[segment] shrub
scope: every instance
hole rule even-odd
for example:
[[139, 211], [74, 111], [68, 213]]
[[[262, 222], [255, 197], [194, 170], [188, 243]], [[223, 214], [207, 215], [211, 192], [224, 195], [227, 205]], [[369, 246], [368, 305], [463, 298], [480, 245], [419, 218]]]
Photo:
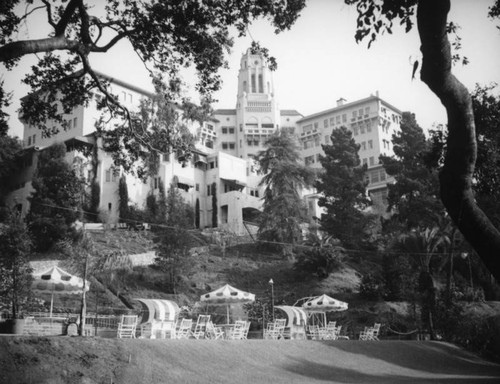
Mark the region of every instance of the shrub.
[[360, 288], [360, 294], [363, 298], [371, 300], [375, 300], [380, 298], [384, 296], [384, 282], [381, 276], [377, 274], [369, 273], [364, 275], [361, 281]]

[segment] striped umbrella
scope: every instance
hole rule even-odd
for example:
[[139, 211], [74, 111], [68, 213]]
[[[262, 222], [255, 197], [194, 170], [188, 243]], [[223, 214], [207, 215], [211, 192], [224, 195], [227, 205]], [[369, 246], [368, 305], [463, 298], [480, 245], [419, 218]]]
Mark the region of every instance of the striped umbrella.
[[88, 291], [90, 287], [90, 283], [61, 269], [60, 267], [55, 266], [40, 274], [33, 275], [32, 291], [35, 293], [51, 293], [50, 315], [52, 318], [53, 304], [53, 300], [54, 294], [81, 294], [83, 290]]
[[255, 295], [251, 293], [242, 291], [227, 284], [222, 287], [212, 292], [205, 294], [201, 296], [201, 301], [211, 305], [226, 305], [227, 313], [227, 321], [229, 324], [229, 305], [237, 303], [247, 303], [255, 301]]
[[169, 300], [159, 299], [135, 299], [141, 303], [143, 308], [143, 314], [141, 324], [151, 323], [155, 320], [164, 321], [176, 321], [180, 311], [178, 304], [174, 302]]

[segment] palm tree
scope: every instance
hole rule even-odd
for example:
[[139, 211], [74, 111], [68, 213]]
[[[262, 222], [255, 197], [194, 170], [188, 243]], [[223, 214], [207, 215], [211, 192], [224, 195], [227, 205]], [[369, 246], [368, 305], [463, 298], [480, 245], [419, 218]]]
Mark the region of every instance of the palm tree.
[[448, 233], [437, 226], [423, 229], [419, 228], [413, 230], [408, 234], [403, 234], [398, 238], [396, 247], [400, 250], [416, 257], [419, 262], [419, 294], [420, 292], [422, 322], [427, 324], [432, 339], [435, 339], [435, 333], [433, 319], [436, 307], [436, 287], [431, 266], [431, 262], [433, 255], [443, 252], [450, 244], [450, 239]]

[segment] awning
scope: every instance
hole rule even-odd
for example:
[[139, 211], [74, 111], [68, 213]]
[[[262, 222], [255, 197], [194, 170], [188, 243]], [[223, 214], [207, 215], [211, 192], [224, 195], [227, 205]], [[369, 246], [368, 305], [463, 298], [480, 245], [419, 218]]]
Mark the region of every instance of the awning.
[[174, 183], [188, 185], [186, 186], [193, 187], [194, 187], [194, 181], [182, 176], [179, 176], [175, 175], [173, 181], [174, 179]]
[[307, 323], [307, 315], [304, 309], [300, 308], [301, 307], [287, 306], [275, 306], [275, 308], [283, 310], [287, 315], [288, 319], [287, 322], [287, 326], [291, 326], [291, 324], [299, 325], [306, 325]]
[[204, 156], [198, 155], [200, 154], [195, 154], [194, 157], [194, 161], [195, 163], [199, 162], [203, 163], [208, 164], [207, 158]]
[[247, 184], [244, 182], [240, 181], [236, 179], [231, 179], [221, 178], [221, 180], [229, 184], [236, 185], [242, 187], [246, 187]]
[[177, 303], [169, 300], [157, 299], [135, 299], [141, 303], [143, 308], [143, 314], [141, 324], [147, 323], [151, 323], [155, 320], [162, 321], [176, 321], [177, 317], [180, 312], [180, 309]]
[[302, 306], [306, 311], [311, 312], [326, 312], [343, 311], [348, 309], [348, 304], [330, 297], [324, 294], [320, 296], [311, 298], [305, 302]]

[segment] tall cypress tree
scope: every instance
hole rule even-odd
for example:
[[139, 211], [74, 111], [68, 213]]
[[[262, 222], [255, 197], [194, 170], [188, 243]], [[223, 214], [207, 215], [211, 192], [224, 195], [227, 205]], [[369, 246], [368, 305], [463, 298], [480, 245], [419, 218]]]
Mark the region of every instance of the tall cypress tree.
[[322, 214], [320, 222], [323, 230], [340, 240], [342, 246], [352, 249], [362, 247], [367, 238], [366, 229], [371, 219], [362, 211], [369, 206], [370, 202], [366, 194], [367, 181], [363, 180], [367, 166], [362, 166], [358, 155], [359, 145], [355, 143], [351, 132], [344, 127], [332, 130], [331, 139], [331, 145], [322, 145], [325, 155], [319, 158], [324, 170], [316, 184], [317, 191], [324, 195], [318, 199], [318, 206], [326, 208], [326, 213]]
[[266, 149], [257, 155], [257, 159], [261, 172], [265, 174], [260, 184], [265, 186], [263, 209], [260, 219], [258, 235], [260, 240], [282, 243], [295, 243], [301, 239], [301, 231], [300, 224], [306, 220], [304, 207], [300, 194], [301, 189], [312, 185], [315, 175], [314, 171], [300, 163], [300, 154], [297, 142], [288, 132], [279, 130], [265, 142]]

